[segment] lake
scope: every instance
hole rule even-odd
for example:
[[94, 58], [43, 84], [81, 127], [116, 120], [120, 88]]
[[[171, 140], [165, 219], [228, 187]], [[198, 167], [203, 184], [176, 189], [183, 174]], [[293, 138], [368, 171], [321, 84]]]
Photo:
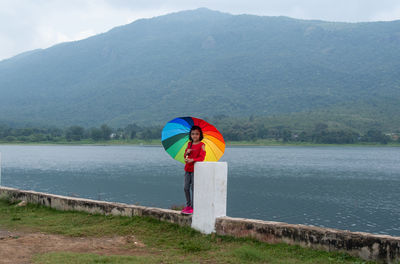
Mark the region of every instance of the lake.
[[[319, 226], [400, 236], [400, 148], [391, 147], [287, 147], [228, 147], [221, 161], [228, 161], [228, 200], [227, 215], [231, 216]], [[160, 146], [151, 147], [141, 146], [42, 146], [0, 145], [0, 151], [2, 155], [2, 185], [17, 188], [64, 195], [166, 208], [185, 203], [183, 188], [183, 164], [173, 160]]]

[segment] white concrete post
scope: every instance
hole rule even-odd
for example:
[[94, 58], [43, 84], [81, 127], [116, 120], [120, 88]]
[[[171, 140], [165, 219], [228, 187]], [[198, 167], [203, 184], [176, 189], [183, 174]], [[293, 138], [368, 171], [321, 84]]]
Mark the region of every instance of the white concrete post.
[[194, 193], [193, 204], [194, 210], [192, 218], [192, 227], [202, 233], [209, 234], [215, 231], [215, 221], [217, 217], [226, 216], [227, 192], [227, 162], [196, 162], [194, 169]]

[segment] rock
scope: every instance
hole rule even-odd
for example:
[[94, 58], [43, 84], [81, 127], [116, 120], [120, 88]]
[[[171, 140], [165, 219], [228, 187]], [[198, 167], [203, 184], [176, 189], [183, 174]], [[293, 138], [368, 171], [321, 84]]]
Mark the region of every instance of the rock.
[[27, 205], [27, 202], [26, 201], [22, 201], [20, 202], [15, 206], [19, 207], [22, 207]]

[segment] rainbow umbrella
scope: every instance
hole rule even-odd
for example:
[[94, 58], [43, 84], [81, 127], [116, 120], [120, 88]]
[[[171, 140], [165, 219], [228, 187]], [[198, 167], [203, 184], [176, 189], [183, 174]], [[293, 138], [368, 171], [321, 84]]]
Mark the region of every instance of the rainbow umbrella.
[[179, 117], [168, 122], [162, 130], [162, 143], [164, 148], [171, 157], [183, 163], [184, 163], [184, 153], [187, 147], [189, 140], [189, 134], [191, 127], [195, 125], [201, 127], [204, 137], [202, 141], [205, 145], [206, 154], [205, 161], [218, 161], [223, 155], [225, 148], [225, 143], [222, 134], [212, 125], [201, 119], [190, 117]]

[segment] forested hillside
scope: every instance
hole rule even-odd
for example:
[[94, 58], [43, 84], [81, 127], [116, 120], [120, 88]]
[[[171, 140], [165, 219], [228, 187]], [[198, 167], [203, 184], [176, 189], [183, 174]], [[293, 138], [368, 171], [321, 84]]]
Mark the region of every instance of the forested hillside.
[[400, 21], [361, 23], [340, 23], [300, 20], [283, 17], [264, 17], [248, 15], [232, 15], [204, 9], [196, 9], [148, 19], [143, 19], [84, 40], [60, 44], [47, 49], [28, 52], [0, 62], [0, 122], [10, 125], [53, 125], [61, 127], [76, 125], [87, 127], [107, 124], [113, 127], [122, 127], [134, 123], [142, 125], [160, 125], [177, 116], [215, 117], [220, 115], [237, 118], [259, 117], [269, 124], [278, 123], [295, 128], [307, 124], [313, 128], [318, 121], [360, 131], [378, 127], [385, 131], [393, 131], [400, 128]]

